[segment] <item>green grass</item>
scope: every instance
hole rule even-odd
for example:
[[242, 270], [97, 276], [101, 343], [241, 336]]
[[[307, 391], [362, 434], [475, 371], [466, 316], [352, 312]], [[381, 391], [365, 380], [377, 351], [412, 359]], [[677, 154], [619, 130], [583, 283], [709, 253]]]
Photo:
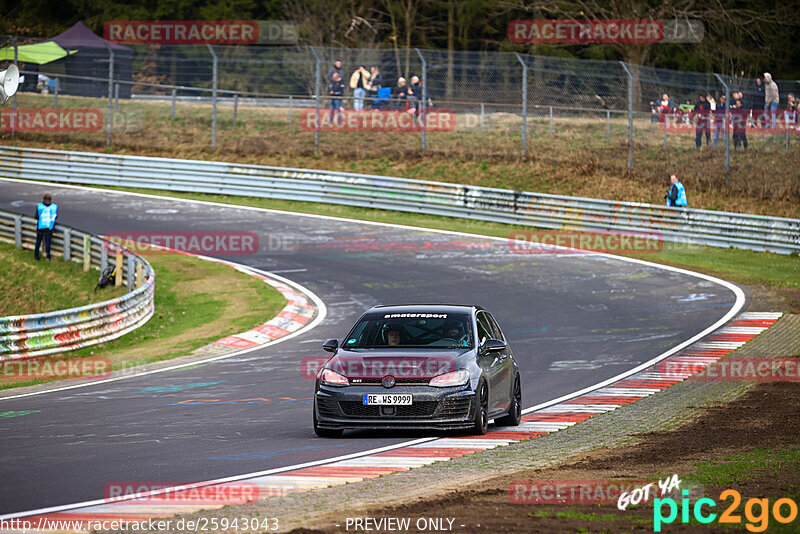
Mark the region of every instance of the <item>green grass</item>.
[[[800, 260], [797, 256], [704, 246], [667, 243], [662, 250], [656, 253], [629, 254], [629, 256], [644, 260], [687, 268], [724, 278], [737, 283], [748, 285], [759, 284], [800, 289]], [[142, 189], [114, 187], [101, 188], [178, 198], [189, 199], [288, 211], [348, 218], [418, 227], [462, 232], [507, 238], [512, 230], [532, 230], [530, 227], [429, 215], [327, 204], [194, 193], [183, 193]]]
[[99, 275], [97, 270], [82, 271], [82, 265], [75, 262], [64, 262], [62, 256], [54, 254], [51, 262], [44, 259], [35, 262], [33, 250], [17, 249], [12, 244], [0, 242], [0, 317], [15, 315], [36, 314], [76, 307], [103, 301], [125, 294], [125, 287], [110, 287], [103, 290], [94, 291]]
[[[244, 274], [226, 265], [205, 261], [186, 255], [148, 255], [148, 259], [156, 272], [155, 313], [148, 323], [117, 340], [63, 354], [64, 359], [108, 357], [113, 369], [117, 370], [185, 355], [202, 346], [229, 335], [247, 330], [272, 318], [285, 306], [286, 300], [279, 292], [259, 279]], [[0, 385], [0, 389], [30, 385], [53, 380], [17, 381], [4, 380]], [[223, 286], [227, 291], [218, 291]]]
[[[727, 487], [733, 484], [740, 485], [746, 485], [751, 479], [768, 477], [787, 470], [793, 471], [800, 476], [800, 448], [795, 448], [772, 449], [762, 448], [726, 457], [720, 460], [713, 460], [696, 463], [697, 470], [689, 478], [707, 488], [720, 487]], [[791, 497], [796, 499], [799, 493], [795, 492]]]

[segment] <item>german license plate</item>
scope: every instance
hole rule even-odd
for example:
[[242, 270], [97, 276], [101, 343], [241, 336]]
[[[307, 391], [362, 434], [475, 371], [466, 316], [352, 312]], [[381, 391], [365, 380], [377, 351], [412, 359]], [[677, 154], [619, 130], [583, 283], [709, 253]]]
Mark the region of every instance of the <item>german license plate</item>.
[[412, 405], [412, 394], [363, 394], [363, 405]]

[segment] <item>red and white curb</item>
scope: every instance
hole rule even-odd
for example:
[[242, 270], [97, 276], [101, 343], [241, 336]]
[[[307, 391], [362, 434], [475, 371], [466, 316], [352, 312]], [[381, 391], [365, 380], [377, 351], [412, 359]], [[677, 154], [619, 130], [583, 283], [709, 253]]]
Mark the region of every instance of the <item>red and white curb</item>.
[[262, 324], [250, 330], [223, 338], [212, 344], [235, 349], [243, 349], [255, 347], [282, 337], [299, 330], [311, 321], [316, 312], [316, 308], [310, 299], [295, 289], [277, 279], [257, 273], [244, 266], [218, 259], [200, 256], [201, 259], [225, 264], [243, 273], [257, 278], [272, 286], [286, 298], [288, 303], [277, 316]]
[[[781, 317], [782, 313], [741, 313], [734, 321], [704, 339], [649, 367], [617, 381], [576, 397], [527, 413], [519, 426], [492, 429], [484, 436], [426, 438], [395, 448], [388, 447], [366, 455], [352, 455], [327, 463], [321, 462], [281, 472], [248, 478], [242, 477], [199, 483], [192, 489], [171, 492], [159, 501], [157, 495], [164, 492], [152, 492], [119, 502], [105, 503], [24, 517], [35, 525], [44, 518], [51, 525], [56, 521], [76, 521], [91, 522], [108, 520], [141, 521], [150, 518], [164, 518], [209, 509], [221, 508], [224, 504], [197, 503], [197, 494], [213, 487], [218, 494], [224, 494], [225, 487], [256, 486], [258, 498], [302, 492], [350, 483], [415, 468], [538, 437], [562, 430], [599, 414], [611, 411], [654, 394], [688, 378], [693, 373], [717, 361], [770, 327]], [[283, 316], [282, 320], [295, 321], [294, 317]]]

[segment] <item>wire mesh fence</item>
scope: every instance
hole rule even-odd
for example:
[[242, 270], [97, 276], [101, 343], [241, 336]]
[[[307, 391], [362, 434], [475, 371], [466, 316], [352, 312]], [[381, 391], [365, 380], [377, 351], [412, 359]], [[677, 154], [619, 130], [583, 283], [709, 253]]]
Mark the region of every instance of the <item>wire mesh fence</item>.
[[[115, 45], [71, 51], [65, 57], [41, 64], [25, 50], [32, 40], [7, 35], [2, 41], [4, 56], [0, 68], [16, 59], [25, 78], [13, 102], [2, 109], [2, 135], [53, 134], [58, 141], [80, 140], [121, 147], [153, 147], [158, 141], [249, 153], [436, 154], [470, 157], [533, 156], [554, 142], [572, 143], [576, 147], [609, 147], [630, 170], [640, 155], [658, 150], [669, 159], [675, 149], [696, 147], [696, 141], [719, 151], [726, 175], [741, 136], [733, 134], [730, 111], [721, 102], [743, 100], [744, 109], [753, 109], [748, 122], [749, 145], [789, 156], [797, 149], [797, 112], [789, 112], [790, 94], [800, 97], [800, 81], [779, 80], [778, 128], [767, 128], [756, 120], [763, 106], [755, 80], [707, 73], [676, 71], [610, 61], [582, 60], [501, 52], [401, 49], [353, 49], [291, 46]], [[695, 108], [701, 93], [715, 102], [705, 114]], [[333, 72], [339, 73], [341, 87], [332, 85]]]

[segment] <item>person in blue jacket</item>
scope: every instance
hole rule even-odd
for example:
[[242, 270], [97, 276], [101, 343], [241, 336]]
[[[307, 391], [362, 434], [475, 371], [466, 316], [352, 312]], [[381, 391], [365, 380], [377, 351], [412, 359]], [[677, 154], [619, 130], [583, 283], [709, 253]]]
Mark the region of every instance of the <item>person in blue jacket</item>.
[[676, 175], [670, 175], [671, 187], [668, 193], [665, 197], [667, 201], [667, 206], [687, 207], [687, 198], [684, 186], [678, 179]]
[[38, 203], [36, 212], [37, 228], [35, 251], [34, 255], [36, 260], [40, 260], [40, 247], [43, 240], [47, 259], [51, 260], [51, 240], [54, 227], [57, 216], [57, 205], [52, 203], [51, 194], [44, 194], [42, 203]]

